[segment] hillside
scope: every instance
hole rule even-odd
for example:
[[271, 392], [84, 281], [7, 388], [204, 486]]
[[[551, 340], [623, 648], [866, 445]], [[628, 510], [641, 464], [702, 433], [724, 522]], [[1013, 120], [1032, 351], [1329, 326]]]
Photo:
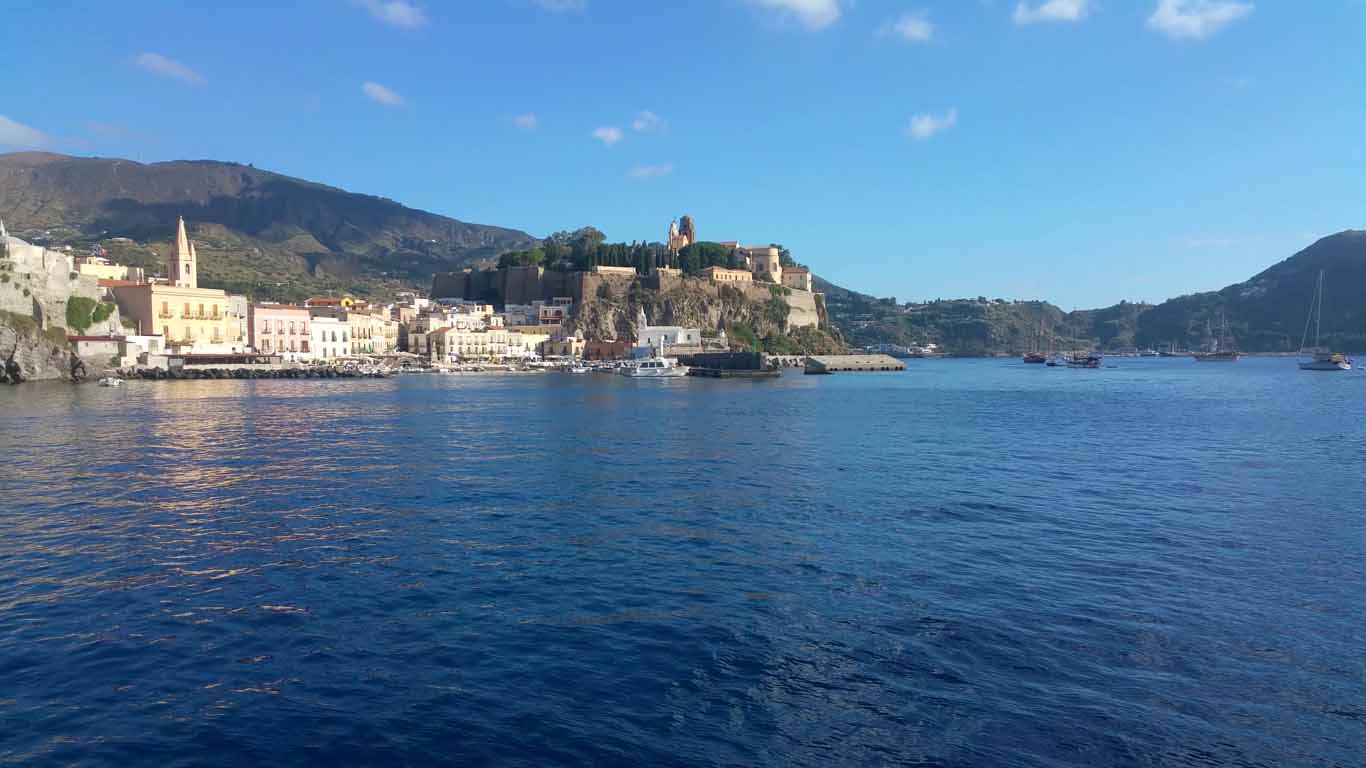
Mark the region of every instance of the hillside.
[[1324, 238], [1244, 282], [1220, 290], [1174, 298], [1155, 306], [1125, 302], [1105, 308], [1067, 312], [1045, 302], [978, 298], [904, 304], [851, 291], [818, 279], [816, 289], [825, 292], [830, 318], [852, 344], [861, 346], [875, 343], [914, 344], [936, 343], [951, 353], [968, 355], [1017, 354], [1029, 348], [1041, 326], [1056, 338], [1059, 349], [1076, 344], [1103, 350], [1119, 350], [1146, 347], [1197, 349], [1207, 342], [1206, 327], [1217, 328], [1223, 316], [1240, 349], [1249, 352], [1289, 352], [1298, 350], [1318, 270], [1328, 273], [1328, 289], [1323, 315], [1324, 343], [1349, 351], [1366, 350], [1366, 231], [1349, 230]]
[[1162, 346], [1174, 342], [1179, 346], [1196, 347], [1204, 340], [1207, 321], [1217, 328], [1221, 312], [1241, 349], [1251, 352], [1285, 352], [1299, 349], [1317, 276], [1321, 269], [1326, 273], [1326, 298], [1321, 319], [1326, 343], [1338, 349], [1353, 351], [1366, 350], [1366, 231], [1348, 230], [1322, 239], [1246, 281], [1216, 291], [1179, 297], [1166, 301], [1139, 317], [1136, 335], [1139, 345]]
[[185, 216], [200, 247], [206, 284], [262, 296], [296, 296], [332, 287], [366, 293], [390, 287], [425, 284], [433, 273], [492, 259], [506, 251], [531, 246], [536, 238], [516, 230], [464, 222], [411, 208], [384, 198], [354, 193], [238, 164], [212, 161], [180, 161], [146, 164], [117, 159], [75, 157], [34, 152], [0, 155], [0, 215], [14, 232], [42, 244], [70, 244], [80, 249], [99, 242], [115, 257], [157, 268], [178, 216]]

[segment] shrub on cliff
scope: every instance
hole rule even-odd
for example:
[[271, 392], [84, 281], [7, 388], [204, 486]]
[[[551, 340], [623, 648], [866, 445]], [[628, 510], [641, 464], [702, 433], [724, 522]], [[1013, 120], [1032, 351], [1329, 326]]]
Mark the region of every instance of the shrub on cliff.
[[93, 321], [93, 314], [96, 308], [96, 301], [84, 297], [74, 296], [68, 299], [66, 310], [66, 322], [68, 327], [82, 333], [90, 327]]

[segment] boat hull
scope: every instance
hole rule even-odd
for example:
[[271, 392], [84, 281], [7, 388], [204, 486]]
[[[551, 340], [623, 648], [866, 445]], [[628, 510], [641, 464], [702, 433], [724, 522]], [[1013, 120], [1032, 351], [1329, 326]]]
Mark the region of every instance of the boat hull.
[[671, 368], [639, 370], [641, 369], [626, 369], [623, 374], [628, 377], [633, 378], [653, 379], [654, 378], [675, 378], [687, 376], [688, 368], [685, 366], [676, 366]]
[[1316, 371], [1346, 371], [1351, 370], [1351, 363], [1344, 361], [1310, 361], [1297, 363], [1301, 370]]

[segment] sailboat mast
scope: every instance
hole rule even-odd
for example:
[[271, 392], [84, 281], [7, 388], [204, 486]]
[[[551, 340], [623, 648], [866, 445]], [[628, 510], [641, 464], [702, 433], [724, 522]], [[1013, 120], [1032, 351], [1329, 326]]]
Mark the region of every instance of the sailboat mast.
[[1321, 319], [1323, 304], [1324, 270], [1320, 270], [1316, 295], [1317, 303], [1317, 307], [1315, 324], [1316, 338], [1315, 348], [1319, 347], [1321, 343], [1320, 339], [1321, 333]]

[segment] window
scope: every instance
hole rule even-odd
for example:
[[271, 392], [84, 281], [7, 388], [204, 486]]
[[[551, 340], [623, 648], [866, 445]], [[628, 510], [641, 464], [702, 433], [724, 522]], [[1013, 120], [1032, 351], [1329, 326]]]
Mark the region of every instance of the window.
[[284, 320], [276, 320], [276, 329], [278, 334], [284, 334]]
[[164, 318], [170, 316], [168, 302], [163, 301], [161, 305], [161, 311], [160, 315]]
[[183, 317], [188, 318], [191, 316], [190, 304], [187, 302], [183, 304]]
[[288, 326], [288, 331], [290, 335], [295, 335], [296, 332], [295, 321], [289, 321]]
[[197, 316], [204, 319], [205, 315], [204, 305], [202, 303], [198, 303], [198, 309]]

